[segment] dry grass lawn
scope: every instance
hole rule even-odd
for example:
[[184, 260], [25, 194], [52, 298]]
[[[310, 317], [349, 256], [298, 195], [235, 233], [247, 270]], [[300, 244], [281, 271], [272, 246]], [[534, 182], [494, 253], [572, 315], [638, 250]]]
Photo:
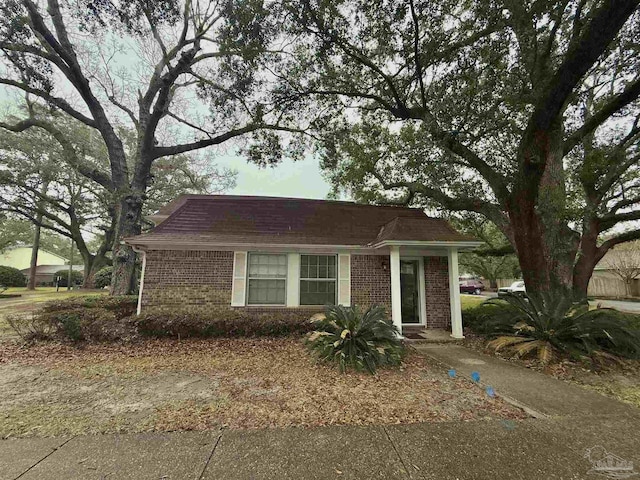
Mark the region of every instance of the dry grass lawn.
[[199, 430], [224, 426], [241, 429], [250, 428], [347, 424], [387, 424], [493, 418], [513, 419], [524, 417], [523, 413], [500, 400], [487, 397], [482, 390], [468, 380], [448, 378], [446, 370], [415, 353], [409, 354], [402, 369], [381, 371], [375, 376], [362, 373], [341, 374], [328, 366], [316, 364], [300, 339], [285, 339], [161, 341], [150, 341], [127, 345], [89, 345], [80, 349], [68, 345], [44, 344], [23, 348], [8, 342], [0, 345], [0, 437], [68, 435], [86, 433], [150, 431]]

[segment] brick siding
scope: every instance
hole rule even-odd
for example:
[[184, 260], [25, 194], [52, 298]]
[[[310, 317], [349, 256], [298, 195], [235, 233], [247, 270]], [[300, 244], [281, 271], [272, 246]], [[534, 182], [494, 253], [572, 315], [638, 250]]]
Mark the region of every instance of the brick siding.
[[231, 299], [233, 259], [233, 252], [221, 251], [184, 251], [159, 250], [146, 252], [146, 263], [142, 301], [143, 307], [170, 307], [220, 305], [230, 305]]
[[388, 256], [364, 255], [351, 255], [351, 305], [358, 305], [364, 309], [372, 305], [384, 305], [390, 315], [391, 312], [391, 285]]
[[[233, 260], [233, 252], [221, 251], [148, 251], [147, 255], [142, 302], [143, 307], [165, 307], [170, 308], [187, 307], [194, 308], [218, 305], [230, 305], [231, 299]], [[366, 308], [374, 304], [382, 305], [391, 313], [391, 287], [388, 257], [372, 255], [351, 255], [351, 304]], [[425, 273], [427, 322], [427, 328], [448, 328], [450, 322], [447, 257], [424, 257]], [[245, 309], [258, 313], [282, 311], [292, 313], [299, 312], [303, 319], [322, 309], [317, 307], [249, 307], [235, 307]]]
[[451, 324], [450, 311], [449, 285], [448, 272], [448, 261], [446, 257], [425, 257], [424, 261], [426, 300], [427, 328], [440, 328], [449, 329]]

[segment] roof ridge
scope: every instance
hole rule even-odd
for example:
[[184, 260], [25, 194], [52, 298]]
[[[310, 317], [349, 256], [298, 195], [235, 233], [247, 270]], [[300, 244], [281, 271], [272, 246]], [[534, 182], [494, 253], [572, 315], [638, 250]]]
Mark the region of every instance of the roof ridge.
[[211, 200], [218, 199], [241, 200], [259, 200], [288, 201], [298, 201], [318, 203], [323, 203], [342, 204], [351, 206], [362, 207], [389, 208], [424, 212], [423, 208], [388, 204], [375, 204], [359, 203], [354, 201], [327, 199], [320, 199], [296, 197], [263, 196], [259, 195], [235, 195], [213, 194], [185, 194], [167, 203], [167, 205], [183, 197], [185, 198], [185, 203], [192, 200]]

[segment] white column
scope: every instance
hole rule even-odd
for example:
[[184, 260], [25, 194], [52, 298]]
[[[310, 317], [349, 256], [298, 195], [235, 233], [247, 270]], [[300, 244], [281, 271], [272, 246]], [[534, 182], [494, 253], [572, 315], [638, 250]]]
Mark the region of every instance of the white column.
[[142, 306], [142, 298], [144, 286], [144, 281], [146, 266], [146, 252], [141, 250], [142, 256], [142, 264], [141, 277], [140, 281], [138, 298], [137, 309], [137, 315], [140, 315]]
[[397, 327], [398, 331], [402, 334], [402, 314], [401, 305], [402, 301], [401, 296], [400, 267], [400, 252], [398, 246], [390, 246], [390, 264], [391, 286], [392, 319], [393, 324]]
[[448, 250], [448, 266], [449, 278], [450, 304], [452, 332], [451, 337], [460, 339], [464, 338], [463, 331], [461, 309], [459, 282], [458, 255], [458, 252], [456, 247], [450, 247]]

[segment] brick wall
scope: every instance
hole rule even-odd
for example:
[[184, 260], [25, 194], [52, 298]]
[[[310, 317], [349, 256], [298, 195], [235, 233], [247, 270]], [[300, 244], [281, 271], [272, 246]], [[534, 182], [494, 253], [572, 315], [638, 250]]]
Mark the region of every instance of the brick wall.
[[[216, 251], [148, 251], [146, 255], [146, 263], [142, 303], [143, 307], [194, 308], [221, 305], [230, 306], [231, 298], [234, 252]], [[285, 307], [281, 306], [267, 307], [262, 306], [256, 307], [235, 307], [233, 308], [245, 309], [256, 314], [282, 312], [293, 315], [299, 314], [302, 321], [308, 319], [311, 315], [323, 309], [318, 307]]]
[[[215, 305], [230, 305], [232, 284], [233, 252], [213, 251], [148, 251], [146, 265], [142, 303], [143, 307], [203, 307]], [[391, 313], [391, 289], [388, 257], [372, 255], [351, 255], [351, 303], [366, 308], [374, 304], [383, 305]], [[449, 328], [450, 324], [448, 269], [446, 257], [424, 257], [425, 273], [427, 322], [427, 328]], [[258, 313], [282, 311], [292, 313], [297, 312], [304, 318], [321, 309], [310, 307], [279, 307], [233, 307], [247, 309]]]
[[449, 329], [451, 324], [450, 313], [449, 283], [448, 276], [448, 264], [447, 257], [425, 257], [424, 261], [426, 300], [427, 328], [442, 328]]
[[[391, 309], [391, 291], [389, 265], [389, 257], [370, 255], [351, 255], [351, 304], [360, 306], [365, 309], [374, 304], [384, 305], [390, 315]], [[385, 260], [386, 270], [383, 266], [383, 260]]]
[[230, 305], [231, 297], [233, 261], [233, 252], [217, 251], [147, 251], [146, 256], [146, 263], [142, 303], [143, 307], [154, 306], [178, 307], [185, 306]]

